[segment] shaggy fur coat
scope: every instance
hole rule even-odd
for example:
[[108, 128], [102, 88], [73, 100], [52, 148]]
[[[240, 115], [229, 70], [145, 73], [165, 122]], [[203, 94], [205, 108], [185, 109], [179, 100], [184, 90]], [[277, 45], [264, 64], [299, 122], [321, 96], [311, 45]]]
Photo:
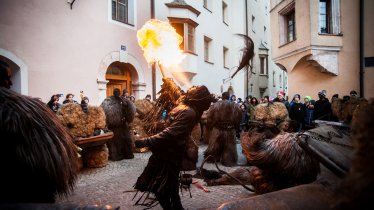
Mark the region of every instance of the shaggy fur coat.
[[0, 87], [0, 132], [1, 136], [0, 159], [0, 164], [2, 168], [0, 186], [0, 204], [5, 203], [53, 203], [55, 200], [55, 196], [67, 195], [72, 191], [77, 177], [78, 169], [78, 156], [76, 148], [72, 141], [72, 137], [61, 123], [52, 110], [39, 100], [30, 97], [24, 96], [10, 90]]
[[106, 117], [106, 121], [108, 129], [112, 131], [114, 135], [112, 140], [108, 141], [107, 145], [109, 150], [109, 159], [115, 161], [125, 159], [131, 159], [134, 157], [133, 150], [133, 143], [130, 132], [130, 128], [129, 124], [133, 122], [135, 115], [136, 109], [133, 103], [129, 100], [122, 97], [118, 97], [112, 96], [107, 98], [102, 102], [101, 106], [104, 110]]
[[209, 142], [207, 149], [204, 153], [204, 157], [207, 158], [207, 162], [220, 162], [226, 166], [231, 166], [236, 165], [237, 159], [238, 159], [236, 145], [236, 130], [239, 128], [241, 120], [241, 111], [238, 105], [227, 100], [217, 101], [208, 111], [207, 118], [206, 130], [204, 138]]

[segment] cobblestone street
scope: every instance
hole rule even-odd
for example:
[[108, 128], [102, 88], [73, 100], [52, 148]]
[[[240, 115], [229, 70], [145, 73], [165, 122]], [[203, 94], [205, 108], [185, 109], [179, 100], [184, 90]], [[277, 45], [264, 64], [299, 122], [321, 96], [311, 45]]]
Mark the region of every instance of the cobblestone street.
[[[61, 198], [57, 203], [66, 204], [95, 205], [101, 206], [110, 205], [117, 208], [119, 205], [121, 210], [128, 209], [142, 209], [145, 207], [139, 206], [134, 206], [135, 200], [132, 199], [136, 192], [123, 192], [132, 190], [137, 178], [143, 170], [151, 153], [135, 153], [135, 158], [133, 159], [114, 162], [110, 160], [106, 167], [102, 168], [83, 169], [80, 174], [75, 190], [68, 198]], [[207, 193], [191, 184], [191, 190], [192, 198], [190, 198], [188, 191], [183, 191], [183, 195], [181, 195], [182, 203], [185, 209], [215, 209], [225, 202], [239, 198], [248, 197], [253, 194], [239, 185], [223, 186], [205, 186], [211, 191]], [[206, 149], [206, 145], [199, 145], [199, 156], [198, 167], [203, 160], [203, 153]], [[229, 172], [236, 169], [238, 167], [225, 167], [220, 165], [222, 170]], [[241, 155], [239, 155], [238, 164], [245, 164], [245, 158]], [[216, 169], [214, 165], [206, 163], [203, 168], [210, 169]], [[239, 154], [241, 153], [241, 149], [239, 144], [237, 144]], [[205, 184], [202, 180], [197, 179], [201, 185]], [[162, 209], [158, 204], [154, 209]], [[195, 174], [195, 171], [189, 171], [190, 174]]]

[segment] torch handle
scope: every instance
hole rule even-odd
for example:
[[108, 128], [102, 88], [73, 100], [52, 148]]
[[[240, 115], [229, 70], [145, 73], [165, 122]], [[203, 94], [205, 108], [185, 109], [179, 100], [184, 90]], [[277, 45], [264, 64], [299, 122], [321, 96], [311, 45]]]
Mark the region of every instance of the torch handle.
[[158, 65], [163, 78], [165, 78], [165, 74], [162, 66], [159, 62]]

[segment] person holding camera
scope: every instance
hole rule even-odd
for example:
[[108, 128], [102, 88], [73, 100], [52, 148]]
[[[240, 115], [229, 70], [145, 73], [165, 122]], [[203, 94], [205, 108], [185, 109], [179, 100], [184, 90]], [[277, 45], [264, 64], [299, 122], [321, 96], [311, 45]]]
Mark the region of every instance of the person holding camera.
[[50, 100], [47, 104], [50, 109], [55, 113], [58, 111], [61, 106], [60, 102], [59, 104], [59, 99], [61, 96], [61, 94], [55, 94], [53, 95], [52, 95]]

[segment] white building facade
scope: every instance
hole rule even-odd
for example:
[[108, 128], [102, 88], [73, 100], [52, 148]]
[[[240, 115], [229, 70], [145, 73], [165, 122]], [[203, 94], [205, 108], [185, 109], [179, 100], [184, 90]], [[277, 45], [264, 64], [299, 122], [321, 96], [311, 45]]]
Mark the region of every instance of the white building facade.
[[[23, 94], [38, 97], [47, 102], [52, 95], [72, 93], [76, 95], [75, 100], [79, 100], [80, 90], [89, 98], [91, 104], [99, 104], [107, 95], [111, 95], [114, 88], [127, 89], [137, 98], [142, 98], [147, 94], [158, 92], [162, 83], [161, 72], [156, 68], [155, 84], [153, 84], [152, 68], [145, 60], [137, 42], [136, 33], [151, 17], [153, 10], [155, 19], [170, 22], [184, 38], [183, 46], [186, 57], [177, 69], [166, 69], [166, 76], [173, 78], [185, 91], [192, 85], [206, 85], [213, 94], [229, 90], [238, 97], [244, 98], [248, 95], [259, 97], [270, 95], [278, 90], [286, 87], [284, 73], [267, 57], [271, 57], [269, 17], [269, 2], [258, 0], [191, 0], [187, 1], [155, 0], [105, 0], [77, 1], [3, 0], [0, 4], [0, 59], [10, 64], [13, 70], [13, 84], [12, 89]], [[243, 40], [234, 34], [248, 34], [255, 43], [255, 56], [252, 62], [252, 74], [242, 70], [234, 78], [230, 79], [239, 64], [241, 50], [244, 46]]]

